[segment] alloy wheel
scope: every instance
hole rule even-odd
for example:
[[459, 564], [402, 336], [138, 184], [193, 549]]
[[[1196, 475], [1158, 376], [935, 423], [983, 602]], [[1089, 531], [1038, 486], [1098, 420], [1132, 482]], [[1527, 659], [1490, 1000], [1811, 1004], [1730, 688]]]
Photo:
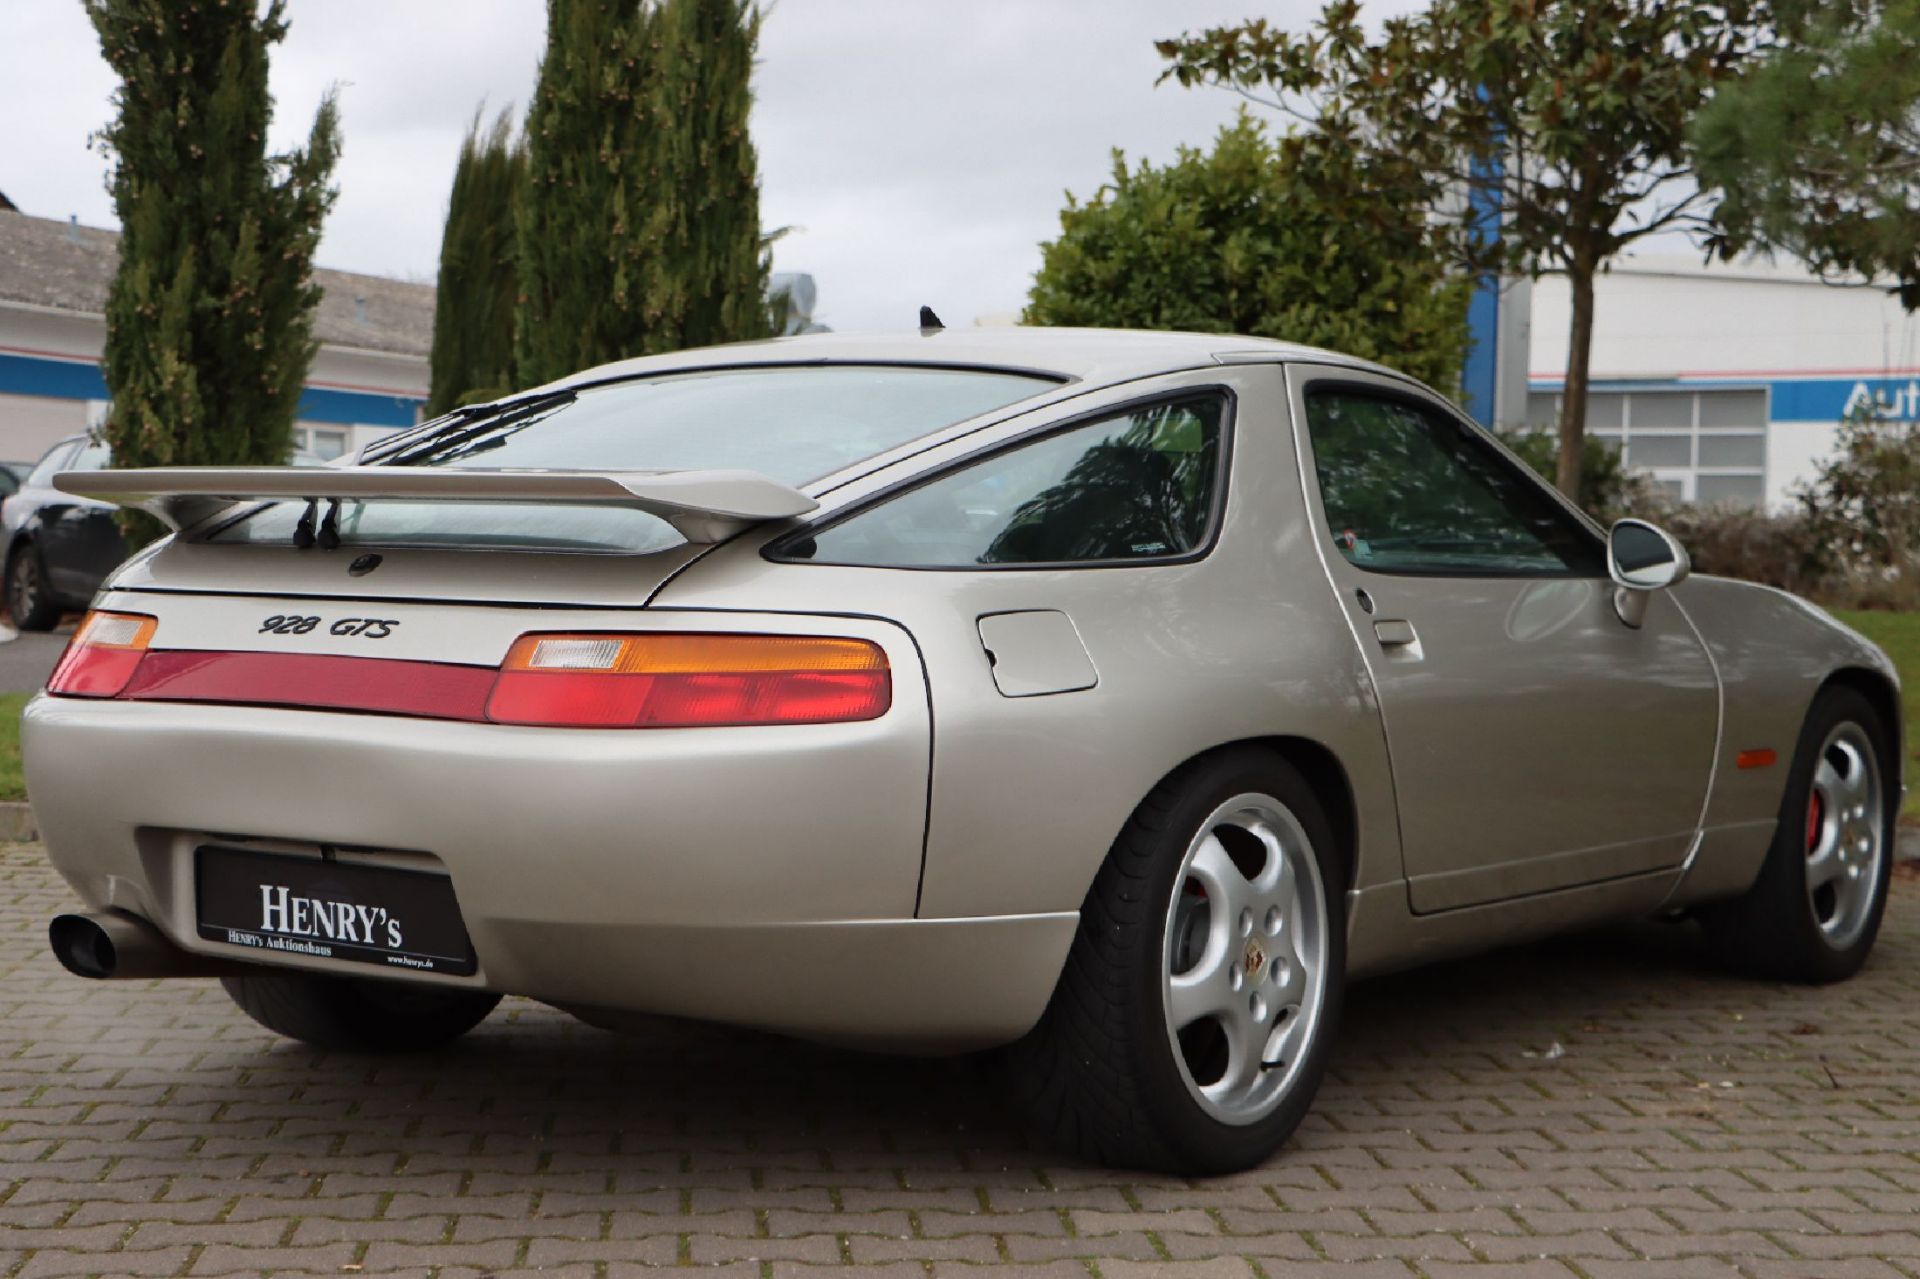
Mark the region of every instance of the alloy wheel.
[[1836, 725], [1821, 748], [1813, 777], [1807, 812], [1806, 887], [1809, 906], [1824, 941], [1837, 950], [1854, 944], [1870, 919], [1884, 870], [1886, 829], [1885, 804], [1876, 752], [1865, 730], [1852, 721]]
[[1235, 1126], [1255, 1123], [1273, 1112], [1290, 1091], [1317, 1030], [1327, 983], [1328, 913], [1320, 868], [1300, 822], [1277, 800], [1267, 795], [1241, 794], [1220, 805], [1200, 828], [1184, 857], [1168, 912], [1162, 963], [1165, 1020], [1177, 1064], [1193, 1099], [1213, 1118]]

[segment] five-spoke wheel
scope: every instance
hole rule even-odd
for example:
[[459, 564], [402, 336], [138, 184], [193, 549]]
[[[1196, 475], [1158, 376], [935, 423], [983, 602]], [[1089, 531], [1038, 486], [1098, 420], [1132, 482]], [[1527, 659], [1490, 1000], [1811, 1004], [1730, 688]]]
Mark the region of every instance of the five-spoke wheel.
[[1244, 794], [1231, 798], [1207, 818], [1188, 849], [1169, 909], [1164, 948], [1166, 1024], [1184, 1083], [1205, 1110], [1225, 1123], [1244, 1124], [1267, 1115], [1289, 1091], [1320, 1012], [1326, 980], [1326, 909], [1319, 869], [1301, 824], [1270, 795]]
[[1838, 949], [1856, 941], [1871, 915], [1879, 894], [1886, 826], [1884, 800], [1875, 748], [1861, 725], [1847, 721], [1833, 728], [1820, 749], [1807, 808], [1806, 887], [1810, 910], [1826, 941]]

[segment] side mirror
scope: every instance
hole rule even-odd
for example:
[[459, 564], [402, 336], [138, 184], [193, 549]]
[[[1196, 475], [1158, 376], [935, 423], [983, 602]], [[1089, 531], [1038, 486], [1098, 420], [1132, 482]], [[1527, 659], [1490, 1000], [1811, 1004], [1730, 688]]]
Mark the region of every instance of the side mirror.
[[1623, 519], [1613, 523], [1608, 536], [1608, 566], [1610, 576], [1616, 587], [1614, 603], [1621, 620], [1629, 626], [1637, 627], [1643, 624], [1651, 593], [1672, 586], [1685, 578], [1690, 570], [1690, 560], [1684, 548], [1665, 531], [1648, 522], [1636, 519]]

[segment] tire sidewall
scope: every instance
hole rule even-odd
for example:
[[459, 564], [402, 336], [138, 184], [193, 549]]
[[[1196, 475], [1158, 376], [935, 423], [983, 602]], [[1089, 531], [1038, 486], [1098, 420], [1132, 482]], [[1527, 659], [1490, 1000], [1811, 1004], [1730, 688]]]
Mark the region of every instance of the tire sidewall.
[[18, 627], [22, 622], [24, 613], [20, 596], [20, 575], [30, 562], [33, 551], [31, 546], [22, 546], [14, 551], [7, 561], [5, 572], [5, 604], [8, 614]]
[[[1133, 985], [1132, 1045], [1145, 1087], [1142, 1100], [1154, 1128], [1183, 1165], [1198, 1173], [1232, 1172], [1264, 1160], [1294, 1130], [1310, 1107], [1324, 1072], [1341, 1009], [1345, 961], [1345, 873], [1337, 854], [1332, 828], [1304, 778], [1276, 756], [1252, 752], [1224, 757], [1201, 767], [1181, 790], [1149, 876], [1141, 964]], [[1326, 978], [1318, 1019], [1293, 1086], [1273, 1112], [1253, 1124], [1233, 1125], [1215, 1118], [1192, 1097], [1166, 1027], [1163, 968], [1169, 908], [1186, 852], [1206, 818], [1231, 797], [1249, 793], [1267, 794], [1287, 809], [1305, 832], [1319, 870], [1326, 916]]]
[[[53, 603], [50, 584], [38, 548], [29, 540], [17, 546], [6, 561], [3, 585], [6, 612], [17, 629], [27, 631], [48, 630], [57, 618], [57, 606]], [[17, 578], [24, 568], [34, 573], [38, 586], [38, 595], [35, 607], [31, 611], [22, 610], [18, 596]]]

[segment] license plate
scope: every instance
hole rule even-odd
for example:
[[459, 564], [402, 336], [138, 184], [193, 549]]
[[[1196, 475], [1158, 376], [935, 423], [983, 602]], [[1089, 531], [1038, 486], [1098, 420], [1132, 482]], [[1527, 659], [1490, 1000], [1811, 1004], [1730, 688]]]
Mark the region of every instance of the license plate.
[[255, 948], [266, 952], [372, 964], [384, 967], [459, 975], [473, 974], [478, 966], [449, 880], [446, 876], [361, 864], [203, 846], [196, 851], [197, 930], [203, 939]]

